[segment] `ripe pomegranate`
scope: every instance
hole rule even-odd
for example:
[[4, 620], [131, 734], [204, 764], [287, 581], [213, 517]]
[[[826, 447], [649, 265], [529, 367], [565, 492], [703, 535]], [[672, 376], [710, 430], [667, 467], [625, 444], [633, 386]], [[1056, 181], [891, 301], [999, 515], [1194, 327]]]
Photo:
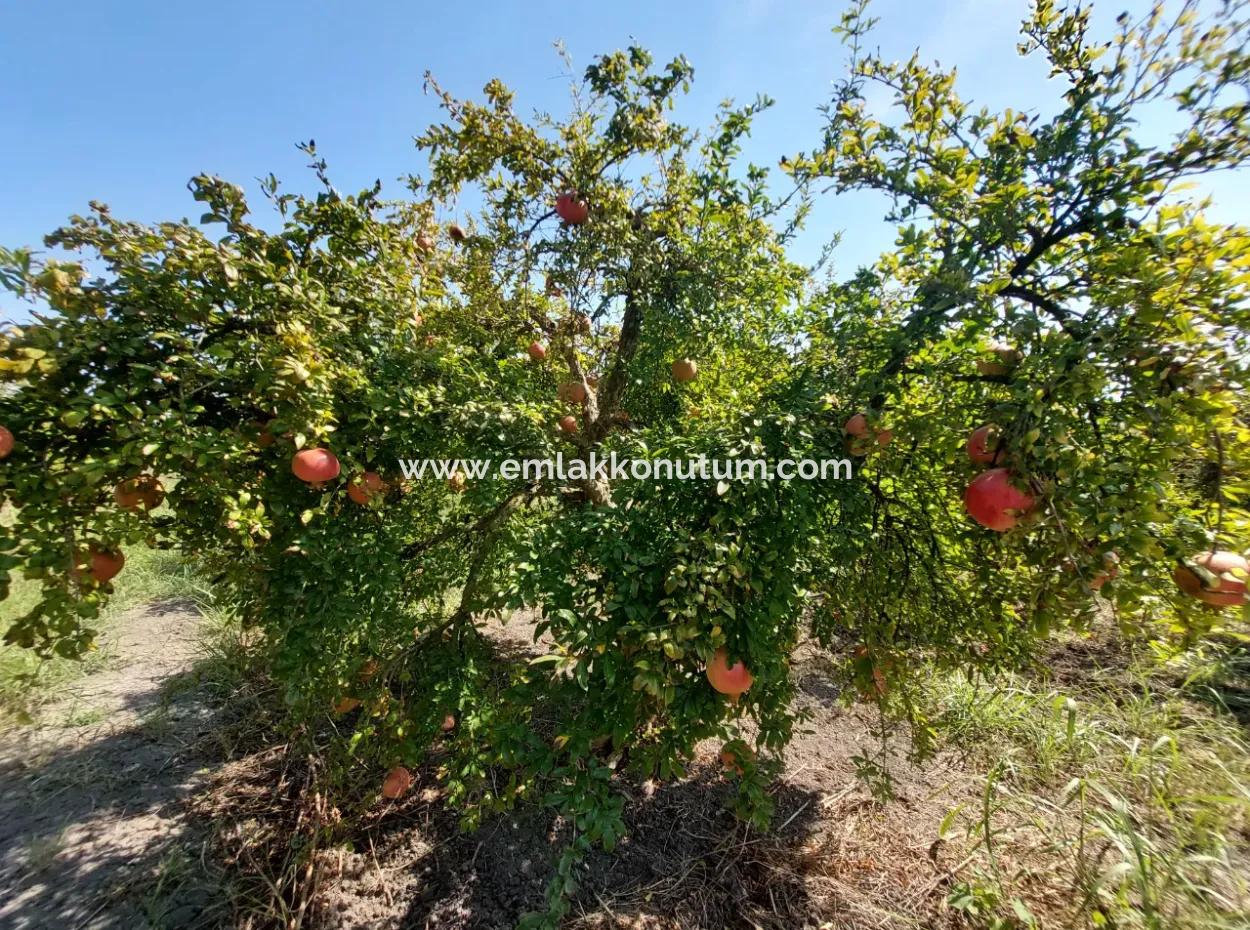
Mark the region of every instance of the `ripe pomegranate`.
[[573, 434], [577, 433], [579, 428], [576, 418], [572, 415], [568, 415], [559, 420], [559, 426], [560, 430], [568, 434]]
[[463, 493], [467, 486], [467, 482], [463, 473], [457, 470], [451, 476], [448, 480], [448, 485], [451, 490], [456, 493]]
[[275, 439], [267, 424], [260, 424], [257, 439], [257, 445], [261, 448], [267, 448], [273, 445]]
[[1240, 554], [1224, 550], [1213, 552], [1204, 552], [1191, 557], [1188, 561], [1210, 573], [1216, 579], [1211, 584], [1188, 564], [1184, 563], [1177, 566], [1173, 574], [1174, 580], [1185, 593], [1198, 599], [1208, 606], [1219, 609], [1245, 604], [1247, 591], [1247, 578], [1250, 574], [1250, 563]]
[[744, 769], [741, 763], [744, 759], [751, 760], [755, 758], [754, 752], [748, 748], [743, 752], [735, 752], [727, 747], [720, 751], [720, 760], [726, 772], [740, 776], [744, 774]]
[[382, 793], [383, 797], [392, 800], [400, 798], [411, 788], [415, 780], [412, 774], [404, 766], [396, 766], [389, 770], [383, 782]]
[[461, 243], [467, 239], [467, 235], [464, 229], [456, 223], [453, 223], [448, 226], [448, 235], [454, 242]]
[[987, 424], [978, 428], [970, 435], [966, 445], [966, 450], [969, 457], [974, 463], [983, 464], [993, 464], [1000, 453], [999, 440], [997, 427], [991, 424]]
[[585, 385], [580, 382], [571, 381], [562, 383], [558, 388], [557, 394], [559, 399], [567, 403], [580, 404], [585, 401], [587, 394]]
[[163, 502], [165, 494], [164, 489], [158, 479], [149, 475], [141, 475], [121, 482], [114, 488], [114, 499], [122, 509], [134, 512], [155, 509]]
[[0, 460], [7, 458], [14, 448], [15, 440], [11, 431], [6, 427], [0, 425]]
[[696, 378], [698, 371], [696, 362], [690, 359], [685, 358], [672, 362], [672, 373], [674, 380], [680, 383], [687, 383], [692, 381]]
[[335, 713], [340, 715], [348, 713], [360, 706], [360, 700], [353, 697], [343, 697], [334, 705], [333, 709]]
[[1103, 555], [1103, 569], [1096, 574], [1090, 581], [1090, 588], [1094, 591], [1099, 591], [1108, 582], [1118, 577], [1120, 559], [1117, 553], [1112, 550]]
[[455, 728], [457, 723], [457, 720], [454, 714], [449, 713], [444, 718], [441, 725], [442, 732], [449, 732]]
[[555, 203], [556, 214], [568, 225], [580, 225], [588, 220], [589, 208], [585, 200], [579, 198], [575, 192], [565, 192], [558, 196]]
[[427, 232], [422, 232], [416, 238], [416, 244], [420, 250], [428, 254], [434, 250], [435, 244], [433, 237]]
[[1023, 358], [1023, 353], [1014, 347], [1000, 342], [992, 342], [987, 349], [996, 357], [993, 361], [981, 359], [976, 362], [976, 366], [979, 373], [986, 376], [1007, 376], [1019, 365]]
[[741, 659], [730, 667], [728, 663], [728, 654], [726, 649], [722, 647], [715, 654], [707, 666], [706, 677], [715, 690], [736, 700], [739, 696], [749, 690], [753, 682], [753, 677]]
[[993, 468], [981, 473], [969, 485], [965, 494], [965, 506], [968, 513], [980, 524], [997, 532], [1004, 532], [1017, 524], [1019, 518], [1032, 510], [1036, 502], [1031, 494], [1016, 487], [1012, 482], [1013, 475], [1008, 468]]
[[297, 452], [292, 460], [292, 471], [299, 479], [309, 483], [314, 483], [332, 480], [340, 474], [340, 465], [335, 455], [330, 450], [319, 448], [309, 448]]
[[527, 352], [531, 359], [536, 362], [541, 362], [546, 358], [547, 350], [539, 341], [533, 341], [527, 348]]
[[[844, 433], [849, 439], [848, 445], [851, 452], [856, 455], [866, 455], [874, 446], [873, 440], [870, 436], [870, 426], [867, 416], [863, 413], [857, 413], [850, 417], [844, 426]], [[889, 444], [893, 434], [892, 430], [880, 429], [875, 431], [875, 445], [883, 447]]]
[[349, 483], [347, 492], [350, 499], [359, 505], [368, 506], [373, 500], [378, 499], [385, 493], [386, 484], [376, 472], [366, 471]]
[[103, 550], [92, 544], [89, 548], [89, 555], [90, 575], [97, 582], [102, 584], [112, 579], [121, 571], [125, 563], [125, 558], [123, 552]]

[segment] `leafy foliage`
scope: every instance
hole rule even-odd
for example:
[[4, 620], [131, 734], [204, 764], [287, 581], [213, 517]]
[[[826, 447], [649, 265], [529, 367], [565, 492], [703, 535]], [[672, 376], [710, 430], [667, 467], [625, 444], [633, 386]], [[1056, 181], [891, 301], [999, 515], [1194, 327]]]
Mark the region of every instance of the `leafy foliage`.
[[[852, 75], [836, 88], [822, 145], [783, 164], [790, 188], [738, 155], [764, 100], [723, 108], [706, 136], [671, 121], [674, 102], [694, 76], [684, 58], [659, 69], [641, 48], [600, 57], [586, 71], [567, 119], [518, 116], [510, 90], [492, 80], [479, 104], [439, 92], [447, 118], [417, 139], [431, 166], [403, 202], [335, 191], [312, 142], [304, 146], [322, 189], [312, 197], [263, 186], [281, 222], [272, 233], [254, 222], [241, 189], [206, 175], [190, 183], [202, 221], [147, 227], [118, 220], [100, 203], [48, 238], [48, 245], [89, 252], [86, 263], [0, 252], [0, 282], [52, 308], [5, 335], [0, 367], [15, 387], [0, 400], [0, 420], [17, 438], [0, 480], [18, 518], [1, 543], [0, 567], [42, 580], [44, 598], [8, 635], [39, 652], [81, 655], [111, 584], [91, 582], [82, 555], [144, 545], [179, 548], [204, 560], [244, 617], [263, 630], [295, 720], [352, 713], [348, 751], [363, 765], [415, 764], [440, 740], [448, 795], [469, 821], [530, 798], [552, 806], [575, 828], [540, 921], [558, 920], [576, 886], [576, 861], [593, 843], [611, 847], [624, 832], [615, 772], [678, 778], [700, 740], [717, 737], [733, 750], [742, 816], [767, 822], [767, 784], [796, 723], [787, 658], [806, 631], [841, 652], [848, 690], [911, 718], [924, 746], [929, 724], [909, 693], [908, 665], [918, 657], [981, 669], [1019, 662], [1049, 628], [1090, 619], [1101, 587], [1126, 627], [1167, 623], [1194, 635], [1215, 618], [1175, 593], [1168, 578], [1177, 558], [1216, 544], [1237, 549], [1246, 529], [1245, 429], [1238, 403], [1250, 321], [1247, 231], [1213, 225], [1176, 191], [1187, 177], [1242, 166], [1250, 154], [1242, 3], [1205, 23], [1187, 3], [1171, 23], [1158, 11], [1102, 47], [1088, 40], [1087, 14], [1040, 1], [1024, 27], [1023, 54], [1044, 54], [1068, 89], [1053, 117], [972, 110], [956, 96], [954, 75], [919, 63], [889, 64], [859, 51], [871, 25], [860, 3], [840, 26], [854, 52]], [[893, 443], [851, 442], [855, 480], [644, 481], [633, 479], [404, 480], [398, 459], [675, 458], [827, 459], [848, 454], [843, 424], [858, 411]], [[900, 229], [897, 249], [846, 281], [821, 286], [785, 252], [812, 196], [827, 183], [888, 192]], [[985, 422], [999, 426], [1001, 458], [1041, 502], [1020, 526], [1000, 538], [962, 514], [966, 435]], [[537, 613], [538, 660], [509, 662], [485, 630], [494, 617], [519, 609]], [[749, 665], [755, 685], [735, 703], [712, 690], [702, 670], [719, 648]], [[1152, 147], [1134, 136], [1141, 108], [1170, 103], [1183, 125], [1170, 144]], [[317, 488], [290, 473], [294, 452], [331, 448], [343, 475]], [[117, 507], [114, 486], [159, 475], [169, 512]], [[469, 188], [482, 208], [441, 233], [434, 223]], [[383, 476], [386, 492], [361, 506], [345, 492], [366, 470]], [[565, 192], [590, 205], [585, 225], [560, 224], [552, 205]], [[870, 81], [893, 92], [897, 120], [874, 117], [864, 99]], [[670, 368], [681, 357], [698, 361], [698, 379], [678, 385]], [[568, 383], [585, 389], [584, 403], [560, 399]], [[536, 340], [549, 354], [537, 363], [524, 350]]]

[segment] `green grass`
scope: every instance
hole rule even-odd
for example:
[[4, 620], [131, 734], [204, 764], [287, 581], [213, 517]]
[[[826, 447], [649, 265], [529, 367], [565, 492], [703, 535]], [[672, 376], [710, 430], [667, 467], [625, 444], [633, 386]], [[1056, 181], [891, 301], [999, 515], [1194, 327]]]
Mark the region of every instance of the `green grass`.
[[[42, 659], [30, 650], [0, 643], [0, 719], [15, 716], [22, 719], [40, 704], [55, 697], [60, 686], [102, 666], [108, 660], [107, 645], [80, 660], [56, 658]], [[160, 600], [181, 597], [202, 598], [205, 592], [203, 585], [178, 553], [135, 547], [128, 551], [125, 568], [114, 580], [115, 593], [94, 627], [105, 633], [119, 615], [139, 605]], [[40, 582], [15, 578], [8, 598], [0, 603], [0, 633], [6, 631], [15, 620], [28, 612], [40, 600]]]
[[952, 891], [949, 902], [978, 927], [1105, 927], [1180, 930], [1250, 927], [1250, 736], [1244, 723], [1199, 690], [1244, 665], [1209, 649], [1162, 662], [1148, 652], [1109, 675], [1091, 676], [1058, 691], [1029, 676], [1015, 675], [990, 687], [961, 675], [932, 674], [920, 690], [928, 713], [945, 724], [949, 746], [972, 757], [986, 773], [980, 798], [952, 812], [945, 827], [949, 837], [961, 824], [973, 849], [971, 871]]

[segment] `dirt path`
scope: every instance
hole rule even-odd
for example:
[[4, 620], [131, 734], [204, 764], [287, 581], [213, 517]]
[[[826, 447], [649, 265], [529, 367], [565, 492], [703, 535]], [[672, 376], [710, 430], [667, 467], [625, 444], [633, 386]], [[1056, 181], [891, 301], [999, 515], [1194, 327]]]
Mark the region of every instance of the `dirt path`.
[[202, 838], [184, 822], [181, 801], [200, 784], [205, 754], [196, 744], [214, 716], [192, 674], [202, 617], [190, 601], [152, 603], [120, 618], [106, 644], [112, 658], [103, 670], [72, 683], [64, 698], [44, 710], [39, 725], [0, 732], [0, 923], [3, 930], [33, 928], [143, 928], [212, 926], [217, 920], [211, 908], [222, 899], [201, 865]]

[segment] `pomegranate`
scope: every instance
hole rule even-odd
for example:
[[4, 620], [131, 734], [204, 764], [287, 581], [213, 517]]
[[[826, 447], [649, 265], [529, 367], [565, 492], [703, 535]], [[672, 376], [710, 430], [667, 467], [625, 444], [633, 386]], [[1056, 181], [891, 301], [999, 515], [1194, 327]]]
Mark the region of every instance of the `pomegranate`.
[[533, 341], [527, 348], [527, 352], [532, 361], [539, 362], [543, 361], [546, 357], [547, 352], [545, 347], [538, 341]]
[[555, 210], [558, 216], [568, 225], [580, 225], [588, 220], [589, 208], [585, 200], [579, 198], [575, 192], [565, 192], [558, 196], [555, 203]]
[[344, 697], [334, 704], [333, 709], [335, 713], [340, 715], [348, 713], [360, 706], [360, 700], [353, 697]]
[[1004, 532], [1017, 524], [1019, 518], [1032, 510], [1036, 502], [1031, 494], [1016, 487], [1012, 482], [1013, 476], [1008, 468], [993, 468], [981, 473], [969, 485], [965, 494], [965, 506], [968, 513], [981, 525], [997, 532]]
[[[867, 416], [863, 413], [857, 413], [850, 417], [844, 426], [844, 433], [849, 439], [848, 445], [851, 452], [856, 455], [866, 455], [874, 446], [873, 440], [870, 436], [871, 430]], [[892, 440], [893, 430], [880, 429], [875, 431], [875, 445], [884, 447]]]
[[261, 448], [267, 448], [273, 445], [275, 439], [267, 424], [260, 424], [257, 439], [257, 445]]
[[736, 700], [739, 696], [749, 690], [753, 682], [753, 677], [741, 659], [730, 667], [728, 663], [728, 654], [726, 649], [722, 647], [715, 654], [707, 666], [706, 677], [715, 690]]
[[684, 358], [673, 362], [672, 367], [672, 373], [674, 380], [680, 383], [687, 383], [692, 381], [696, 378], [698, 371], [696, 362], [690, 359]]
[[376, 472], [366, 471], [349, 483], [347, 492], [350, 499], [359, 505], [366, 506], [383, 495], [386, 489], [386, 484]]
[[292, 460], [292, 471], [299, 479], [309, 483], [314, 483], [332, 480], [340, 474], [340, 465], [335, 455], [330, 450], [319, 448], [309, 448], [297, 452]]
[[90, 575], [97, 582], [102, 584], [110, 580], [118, 574], [124, 566], [125, 560], [123, 553], [118, 551], [101, 550], [93, 544], [89, 547], [89, 555]]
[[448, 226], [448, 235], [454, 242], [461, 243], [467, 239], [467, 235], [464, 229], [456, 223], [453, 223]]
[[1103, 569], [1096, 574], [1090, 581], [1090, 588], [1094, 591], [1099, 591], [1108, 582], [1118, 577], [1120, 559], [1117, 553], [1112, 550], [1103, 555]]
[[451, 490], [456, 493], [463, 493], [467, 486], [467, 482], [463, 473], [457, 470], [451, 476], [448, 480], [448, 485]]
[[568, 434], [573, 434], [577, 433], [579, 428], [576, 418], [572, 415], [568, 415], [559, 420], [559, 426], [560, 430]]
[[1182, 591], [1209, 606], [1220, 609], [1245, 603], [1247, 590], [1247, 578], [1250, 574], [1250, 563], [1240, 554], [1224, 550], [1213, 552], [1204, 552], [1191, 557], [1188, 562], [1205, 570], [1215, 577], [1210, 583], [1187, 563], [1178, 564], [1173, 574], [1174, 579]]
[[587, 394], [585, 385], [580, 382], [571, 381], [562, 383], [558, 388], [557, 394], [559, 399], [567, 403], [580, 404], [585, 401]]
[[428, 254], [434, 250], [435, 244], [433, 237], [427, 232], [422, 232], [416, 238], [416, 244], [421, 251]]
[[165, 494], [164, 489], [158, 479], [149, 475], [141, 475], [121, 482], [114, 488], [114, 499], [122, 509], [136, 512], [140, 510], [151, 510], [157, 507], [163, 502]]
[[736, 752], [727, 746], [720, 751], [720, 760], [726, 772], [740, 776], [744, 774], [743, 761], [755, 759], [754, 752], [748, 748], [744, 751]]
[[993, 464], [1001, 452], [997, 427], [991, 424], [987, 424], [978, 428], [970, 435], [966, 445], [966, 450], [969, 457], [974, 463], [983, 464]]
[[414, 782], [414, 776], [404, 766], [396, 766], [389, 770], [383, 782], [382, 793], [383, 797], [392, 800], [402, 797], [412, 786]]
[[0, 460], [7, 458], [13, 450], [15, 442], [14, 436], [10, 430], [6, 427], [0, 425]]
[[457, 723], [457, 720], [454, 714], [448, 713], [444, 718], [441, 725], [442, 732], [449, 732], [455, 728]]
[[978, 371], [981, 375], [1002, 377], [1011, 374], [1023, 359], [1023, 354], [1015, 347], [999, 342], [994, 342], [989, 345], [988, 350], [995, 357], [993, 361], [983, 359], [977, 360], [976, 365]]

